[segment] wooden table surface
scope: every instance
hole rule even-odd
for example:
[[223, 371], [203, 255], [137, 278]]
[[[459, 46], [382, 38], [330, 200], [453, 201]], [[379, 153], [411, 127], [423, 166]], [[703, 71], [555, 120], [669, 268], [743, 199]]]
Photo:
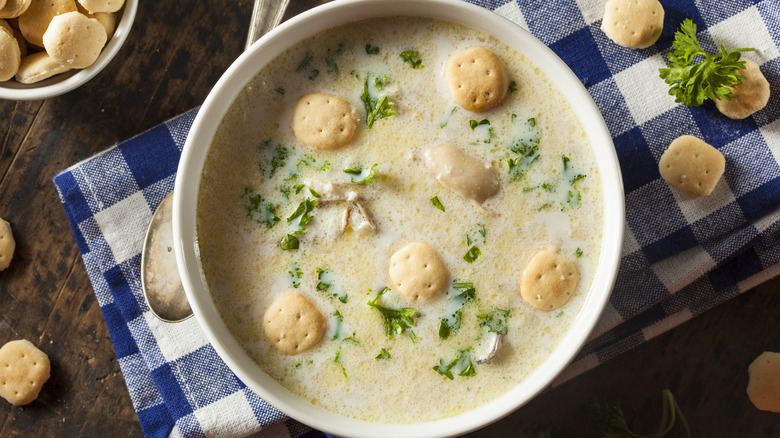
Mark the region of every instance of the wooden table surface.
[[[40, 347], [51, 358], [52, 374], [37, 401], [20, 408], [0, 400], [0, 437], [66, 437], [141, 436], [141, 431], [100, 310], [51, 178], [59, 171], [200, 104], [225, 69], [243, 50], [252, 4], [250, 0], [162, 2], [141, 2], [129, 39], [111, 64], [88, 84], [65, 95], [43, 101], [22, 102], [0, 101], [0, 216], [11, 222], [17, 245], [11, 268], [0, 272], [0, 344], [24, 337]], [[661, 408], [661, 392], [665, 387], [673, 390], [697, 437], [780, 437], [780, 415], [756, 410], [746, 397], [747, 365], [764, 350], [780, 351], [780, 300], [776, 293], [780, 279], [774, 279], [540, 396], [510, 416], [474, 434], [478, 436], [536, 436], [537, 431], [550, 427], [553, 437], [596, 436], [588, 421], [588, 407], [596, 397], [620, 401], [632, 425], [645, 434], [656, 430]], [[288, 17], [325, 1], [293, 0]]]

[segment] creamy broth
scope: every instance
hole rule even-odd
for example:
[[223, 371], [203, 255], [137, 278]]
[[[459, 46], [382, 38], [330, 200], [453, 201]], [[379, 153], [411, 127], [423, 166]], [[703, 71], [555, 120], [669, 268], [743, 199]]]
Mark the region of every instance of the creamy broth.
[[[324, 409], [366, 421], [404, 423], [439, 419], [461, 413], [493, 399], [519, 383], [550, 354], [577, 315], [593, 280], [602, 236], [602, 205], [598, 169], [583, 130], [564, 97], [532, 61], [486, 33], [455, 24], [423, 19], [397, 17], [363, 21], [337, 27], [297, 45], [268, 64], [239, 95], [216, 134], [203, 170], [198, 205], [198, 241], [203, 273], [215, 303], [231, 332], [260, 367], [288, 390]], [[475, 45], [487, 47], [503, 60], [515, 89], [494, 109], [477, 114], [455, 106], [441, 73], [448, 54]], [[451, 287], [447, 294], [424, 304], [406, 302], [393, 291], [388, 272], [389, 258], [395, 251], [412, 241], [425, 241], [440, 254], [454, 281], [473, 283], [475, 299], [462, 304], [455, 297], [461, 291]], [[300, 144], [291, 130], [292, 109], [301, 95], [317, 91], [341, 97], [357, 111], [361, 123], [351, 144], [335, 151], [318, 151]], [[264, 338], [263, 314], [277, 295], [293, 287], [306, 296], [328, 320], [327, 334], [316, 348], [291, 357], [280, 353]], [[518, 277], [536, 250], [549, 247], [574, 260], [581, 276], [574, 297], [561, 308], [550, 312], [531, 309], [518, 294]], [[445, 142], [451, 144], [492, 165], [500, 180], [500, 191], [481, 206], [440, 185], [424, 168], [424, 151]], [[337, 231], [344, 205], [319, 201], [296, 250], [281, 250], [279, 241], [295, 227], [286, 220], [305, 199], [317, 199], [309, 189], [316, 185], [313, 181], [346, 183], [370, 213], [377, 230], [347, 228], [341, 235]], [[488, 364], [473, 364], [474, 375], [460, 375], [458, 366], [452, 367], [452, 380], [433, 369], [470, 348], [472, 360], [483, 351], [490, 336], [477, 317], [497, 308], [510, 311], [505, 338], [497, 357]], [[365, 127], [366, 112], [361, 96], [367, 78], [387, 76], [383, 89], [369, 91], [387, 95], [397, 113]], [[366, 304], [387, 286], [391, 289], [378, 301], [390, 308], [415, 308], [414, 327], [389, 339], [381, 312]], [[509, 148], [518, 140], [532, 141], [537, 138], [539, 155], [522, 175], [512, 176], [508, 160], [520, 156]], [[258, 195], [274, 206], [279, 221], [267, 228], [262, 212], [248, 215], [247, 201]], [[441, 320], [461, 308], [462, 326], [445, 340], [439, 334]], [[349, 168], [369, 168], [376, 163], [373, 184], [350, 184]], [[398, 55], [416, 49], [424, 67], [415, 69]], [[470, 263], [463, 258], [473, 245], [482, 253]], [[379, 54], [368, 54], [367, 45], [378, 47]], [[446, 211], [442, 211], [430, 200], [436, 196]], [[586, 176], [571, 184], [574, 175]], [[382, 359], [383, 348], [391, 357]]]

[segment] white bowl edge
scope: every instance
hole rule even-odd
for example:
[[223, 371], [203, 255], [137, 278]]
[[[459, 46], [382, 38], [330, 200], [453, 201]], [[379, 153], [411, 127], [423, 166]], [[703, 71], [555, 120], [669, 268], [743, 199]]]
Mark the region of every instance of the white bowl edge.
[[[176, 255], [185, 290], [196, 317], [213, 347], [236, 375], [263, 399], [292, 417], [316, 429], [342, 437], [363, 436], [388, 437], [434, 437], [458, 435], [483, 427], [511, 413], [547, 387], [575, 357], [598, 321], [610, 295], [618, 270], [625, 224], [623, 187], [616, 153], [608, 130], [593, 100], [570, 69], [549, 48], [512, 22], [484, 8], [457, 0], [340, 0], [323, 5], [292, 18], [262, 38], [229, 67], [207, 97], [192, 126], [183, 151], [174, 192], [173, 224]], [[584, 129], [598, 158], [605, 209], [602, 244], [599, 266], [582, 309], [569, 331], [547, 359], [522, 382], [498, 398], [468, 412], [440, 420], [409, 424], [378, 424], [347, 418], [314, 406], [290, 393], [261, 370], [244, 351], [220, 318], [201, 275], [196, 236], [196, 208], [200, 174], [209, 144], [224, 114], [245, 84], [270, 60], [299, 40], [331, 27], [363, 18], [387, 15], [419, 15], [461, 23], [483, 29], [523, 53], [547, 74], [552, 81], [569, 85], [566, 96]], [[519, 37], [524, 38], [524, 47], [518, 47], [512, 41]]]

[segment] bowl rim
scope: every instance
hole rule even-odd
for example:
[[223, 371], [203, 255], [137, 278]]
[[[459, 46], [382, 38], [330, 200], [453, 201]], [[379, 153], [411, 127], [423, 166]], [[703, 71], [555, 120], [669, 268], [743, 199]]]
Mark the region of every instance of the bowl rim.
[[[550, 385], [579, 352], [600, 318], [613, 288], [619, 267], [625, 223], [625, 202], [619, 164], [610, 133], [594, 101], [572, 71], [553, 51], [515, 23], [485, 8], [458, 0], [341, 0], [319, 6], [290, 19], [263, 37], [237, 59], [225, 72], [204, 101], [193, 123], [184, 146], [175, 184], [173, 213], [174, 245], [182, 283], [196, 317], [207, 338], [228, 367], [252, 390], [269, 403], [291, 417], [318, 430], [339, 436], [414, 437], [453, 436], [475, 430], [500, 419], [522, 406]], [[516, 386], [489, 402], [456, 416], [428, 422], [401, 424], [372, 423], [345, 417], [322, 409], [293, 395], [260, 369], [242, 348], [221, 319], [208, 292], [200, 270], [196, 231], [196, 207], [202, 167], [209, 146], [223, 116], [243, 87], [257, 71], [285, 49], [324, 29], [363, 18], [395, 15], [423, 16], [461, 23], [484, 30], [522, 53], [544, 71], [550, 80], [564, 85], [565, 95], [585, 130], [599, 165], [604, 203], [602, 249], [591, 287], [580, 311], [569, 330], [543, 363]]]
[[0, 99], [23, 101], [41, 100], [62, 95], [86, 83], [103, 70], [112, 60], [122, 47], [133, 25], [137, 11], [138, 0], [125, 0], [121, 16], [117, 17], [118, 23], [112, 37], [107, 41], [96, 61], [91, 65], [83, 69], [75, 69], [32, 84], [24, 84], [17, 82], [12, 78], [4, 82], [0, 82]]

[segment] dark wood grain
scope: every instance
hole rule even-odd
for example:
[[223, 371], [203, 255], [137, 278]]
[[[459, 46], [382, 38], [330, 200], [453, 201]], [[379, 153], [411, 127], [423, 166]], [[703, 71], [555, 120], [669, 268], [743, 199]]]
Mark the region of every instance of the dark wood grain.
[[[241, 53], [252, 8], [251, 0], [141, 2], [129, 39], [109, 66], [88, 84], [65, 95], [44, 101], [28, 102], [0, 101], [0, 216], [11, 222], [18, 247], [11, 267], [0, 273], [0, 344], [19, 338], [29, 339], [49, 355], [52, 362], [52, 376], [36, 402], [19, 408], [0, 400], [0, 437], [141, 436], [141, 432], [102, 316], [52, 180], [55, 173], [200, 104], [228, 65]], [[534, 436], [542, 428], [550, 428], [554, 436], [594, 436], [587, 418], [588, 405], [596, 396], [621, 401], [632, 425], [645, 432], [654, 431], [660, 410], [661, 389], [672, 388], [698, 437], [780, 437], [780, 415], [757, 411], [746, 398], [747, 366], [763, 350], [780, 351], [778, 278], [695, 318], [693, 320], [544, 394], [508, 417], [476, 433], [472, 436]], [[287, 18], [325, 1], [293, 0]]]

